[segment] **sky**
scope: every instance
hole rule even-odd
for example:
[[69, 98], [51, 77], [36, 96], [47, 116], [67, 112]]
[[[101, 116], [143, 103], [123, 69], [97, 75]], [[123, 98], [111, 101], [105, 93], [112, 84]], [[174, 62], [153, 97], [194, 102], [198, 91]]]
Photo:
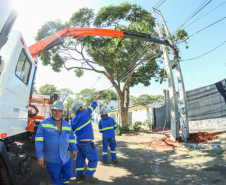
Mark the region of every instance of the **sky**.
[[[181, 43], [177, 45], [180, 50], [181, 63], [180, 63], [186, 91], [205, 86], [218, 82], [226, 77], [226, 34], [225, 30], [226, 26], [226, 0], [216, 0], [212, 1], [208, 0], [161, 0], [128, 0], [129, 3], [139, 5], [151, 13], [152, 7], [158, 8], [161, 12], [166, 22], [171, 34], [182, 25], [181, 29], [185, 29], [190, 37], [187, 41], [188, 49], [186, 49], [185, 44]], [[96, 14], [101, 7], [111, 5], [118, 5], [124, 2], [123, 0], [84, 0], [80, 1], [76, 0], [66, 0], [62, 1], [58, 0], [12, 0], [14, 8], [18, 11], [18, 17], [13, 28], [22, 32], [25, 42], [29, 46], [35, 43], [35, 39], [38, 29], [48, 21], [54, 21], [58, 19], [64, 22], [69, 20], [73, 13], [84, 7], [93, 8]], [[56, 85], [57, 89], [68, 88], [77, 93], [86, 88], [95, 88], [99, 90], [111, 88], [111, 83], [102, 75], [91, 72], [85, 72], [84, 76], [80, 78], [76, 77], [73, 73], [63, 70], [59, 73], [53, 72], [50, 67], [41, 65], [42, 61], [39, 59], [36, 77], [36, 85], [37, 89], [46, 84]], [[130, 89], [131, 95], [138, 97], [139, 95], [144, 94], [154, 95], [163, 94], [163, 90], [168, 88], [168, 82], [161, 84], [151, 81], [151, 85], [147, 87], [139, 85]], [[177, 85], [176, 73], [174, 72], [175, 84]], [[199, 10], [204, 4], [208, 4], [203, 9]], [[157, 18], [161, 26], [161, 21], [158, 16]], [[218, 21], [216, 24], [212, 24]], [[214, 50], [217, 46], [218, 48]]]

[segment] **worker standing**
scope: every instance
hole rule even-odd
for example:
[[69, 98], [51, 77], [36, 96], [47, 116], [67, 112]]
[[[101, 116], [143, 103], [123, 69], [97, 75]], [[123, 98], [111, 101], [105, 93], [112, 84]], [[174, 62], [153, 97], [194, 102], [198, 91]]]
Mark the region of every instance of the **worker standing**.
[[[91, 105], [85, 110], [81, 104], [77, 103], [75, 103], [72, 107], [73, 111], [75, 112], [75, 116], [73, 118], [71, 122], [71, 126], [76, 135], [76, 147], [77, 145], [78, 155], [76, 161], [76, 171], [75, 169], [76, 181], [78, 181], [85, 180], [89, 182], [97, 182], [98, 180], [99, 179], [93, 177], [94, 172], [95, 173], [98, 161], [98, 154], [93, 141], [94, 140], [94, 136], [93, 129], [91, 121], [91, 115], [97, 105], [97, 100], [101, 97], [98, 93]], [[86, 157], [88, 160], [88, 164], [86, 173], [84, 176], [85, 165], [85, 161]]]
[[51, 109], [52, 116], [44, 120], [39, 124], [35, 138], [35, 146], [37, 159], [37, 163], [42, 167], [44, 166], [44, 161], [45, 159], [47, 170], [50, 175], [52, 181], [54, 185], [65, 185], [69, 183], [70, 178], [74, 176], [72, 159], [70, 157], [68, 151], [68, 146], [71, 149], [73, 157], [77, 157], [77, 149], [75, 145], [75, 138], [72, 130], [70, 124], [61, 118], [63, 113], [64, 107], [62, 101], [55, 101], [52, 106]]
[[117, 125], [115, 121], [112, 117], [109, 117], [105, 109], [101, 109], [100, 112], [101, 116], [101, 120], [100, 120], [98, 125], [100, 134], [101, 133], [103, 133], [102, 136], [103, 152], [102, 156], [103, 158], [103, 162], [107, 162], [108, 160], [108, 144], [111, 150], [111, 158], [113, 163], [117, 163], [118, 162], [116, 154], [116, 145], [115, 134], [115, 130], [117, 127]]

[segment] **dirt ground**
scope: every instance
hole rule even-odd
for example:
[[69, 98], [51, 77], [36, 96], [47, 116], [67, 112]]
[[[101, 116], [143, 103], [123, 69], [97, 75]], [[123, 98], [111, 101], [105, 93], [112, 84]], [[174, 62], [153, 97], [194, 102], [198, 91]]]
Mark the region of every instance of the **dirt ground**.
[[[211, 185], [215, 184], [220, 185], [226, 185], [226, 131], [210, 132], [200, 132], [190, 133], [190, 138], [186, 144], [180, 141], [174, 142], [170, 140], [170, 131], [164, 131], [163, 133], [161, 128], [155, 132], [145, 131], [134, 133], [123, 134], [122, 136], [116, 136], [117, 146], [117, 154], [119, 162], [115, 164], [111, 163], [110, 154], [109, 150], [109, 164], [102, 163], [102, 144], [101, 135], [97, 130], [97, 125], [94, 125], [95, 137], [95, 144], [97, 148], [99, 156], [99, 160], [96, 173], [93, 175], [99, 179], [98, 185], [108, 184], [123, 185], [146, 185], [150, 184], [161, 185], [189, 185], [193, 184], [202, 185]], [[33, 158], [33, 165], [29, 175], [20, 176], [17, 180], [19, 185], [52, 185], [50, 178], [45, 168], [42, 168], [36, 164], [36, 160]], [[26, 142], [23, 147], [30, 147], [31, 151], [30, 155], [33, 155], [34, 150], [32, 145]], [[70, 184], [89, 184], [84, 182], [76, 182], [75, 177], [71, 179]]]

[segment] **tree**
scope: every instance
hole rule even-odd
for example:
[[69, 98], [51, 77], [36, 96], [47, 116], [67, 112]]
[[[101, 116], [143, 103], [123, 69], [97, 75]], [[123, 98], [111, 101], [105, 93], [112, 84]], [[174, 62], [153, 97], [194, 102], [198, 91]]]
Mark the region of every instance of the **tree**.
[[103, 103], [108, 104], [109, 104], [111, 100], [116, 101], [118, 100], [117, 93], [116, 93], [112, 90], [106, 89], [108, 90], [104, 90], [96, 91], [95, 89], [91, 89], [85, 88], [87, 89], [84, 89], [78, 93], [76, 93], [75, 102], [82, 104], [86, 109], [92, 102], [95, 98], [98, 92], [101, 96], [100, 100], [103, 100]]
[[55, 86], [53, 85], [47, 84], [45, 85], [40, 87], [39, 92], [39, 94], [44, 95], [50, 95], [57, 92], [57, 90]]
[[64, 109], [66, 109], [68, 114], [70, 115], [74, 115], [75, 114], [72, 109], [73, 104], [75, 103], [75, 99], [71, 98], [73, 97], [69, 97], [66, 99], [66, 103], [64, 105]]
[[33, 94], [38, 94], [38, 89], [37, 91], [36, 86], [33, 86]]
[[[54, 71], [59, 72], [63, 66], [69, 70], [74, 69], [77, 76], [83, 75], [83, 70], [93, 71], [102, 74], [111, 82], [117, 93], [119, 98], [119, 111], [122, 125], [127, 123], [128, 115], [129, 98], [130, 94], [129, 88], [138, 84], [141, 83], [146, 86], [150, 86], [150, 80], [153, 78], [161, 83], [165, 77], [164, 70], [160, 66], [161, 60], [155, 60], [161, 57], [160, 47], [158, 44], [143, 42], [145, 41], [138, 40], [119, 38], [87, 37], [83, 37], [78, 39], [68, 38], [62, 46], [58, 46], [47, 52], [42, 56], [43, 63], [46, 65], [51, 65]], [[132, 5], [126, 2], [117, 6], [111, 5], [100, 9], [95, 16], [93, 9], [83, 8], [73, 14], [69, 21], [70, 26], [79, 27], [92, 27], [90, 26], [112, 28], [119, 30], [123, 29], [132, 32], [140, 32], [152, 34], [155, 34], [154, 27], [154, 20], [151, 14], [138, 5]], [[59, 31], [63, 25], [59, 21], [55, 22], [47, 22], [52, 25], [51, 29], [45, 25], [39, 30], [36, 39], [39, 40], [49, 35], [49, 31]], [[66, 61], [73, 60], [77, 62], [74, 67], [67, 67]], [[73, 56], [73, 51], [81, 55], [81, 59], [74, 55]], [[85, 55], [86, 53], [92, 60], [88, 59]]]
[[86, 107], [90, 106], [91, 103], [94, 99], [96, 95], [96, 93], [95, 89], [91, 89], [85, 88], [87, 89], [84, 89], [78, 93], [74, 94], [76, 95], [75, 100], [76, 103], [79, 103], [83, 105], [83, 107], [88, 108]]
[[71, 92], [71, 90], [67, 88], [62, 88], [64, 89], [57, 90], [59, 100], [60, 99], [64, 104], [64, 102], [68, 97], [69, 96], [74, 94], [72, 90]]
[[162, 95], [153, 95], [144, 94], [140, 95], [140, 96], [136, 98], [137, 97], [131, 97], [131, 100], [134, 104], [138, 104], [145, 105], [153, 103], [162, 102], [164, 101], [164, 96]]

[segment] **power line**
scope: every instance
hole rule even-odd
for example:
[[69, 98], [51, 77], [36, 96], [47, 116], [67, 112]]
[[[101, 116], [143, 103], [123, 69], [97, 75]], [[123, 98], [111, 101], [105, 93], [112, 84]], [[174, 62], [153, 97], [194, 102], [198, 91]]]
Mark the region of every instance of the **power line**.
[[[161, 0], [154, 7], [156, 7], [155, 9], [159, 8], [166, 0]], [[161, 2], [161, 1], [163, 1]], [[159, 4], [159, 5], [158, 5]], [[156, 6], [157, 6], [157, 7]]]
[[95, 82], [90, 88], [93, 88], [100, 79], [102, 77], [102, 73]]
[[211, 12], [215, 10], [221, 6], [226, 3], [226, 2], [223, 2], [223, 3], [214, 8], [208, 12], [201, 16], [191, 23], [185, 27], [184, 28], [184, 29], [188, 27], [193, 24], [193, 23], [197, 21]]
[[221, 46], [226, 43], [226, 41], [225, 41], [213, 49], [197, 57], [191, 58], [192, 59], [181, 60], [179, 61], [184, 61], [193, 60], [201, 57], [210, 53], [215, 50]]
[[173, 34], [174, 33], [181, 28], [190, 20], [198, 13], [208, 5], [212, 0], [209, 0], [208, 2], [197, 11], [189, 18], [180, 26], [178, 26], [180, 27], [175, 30], [174, 30]]
[[186, 38], [181, 41], [177, 42], [177, 44], [181, 42], [183, 42], [190, 38], [191, 37], [204, 30], [208, 28], [221, 21], [225, 19], [226, 17], [223, 18], [211, 24], [196, 32]]

